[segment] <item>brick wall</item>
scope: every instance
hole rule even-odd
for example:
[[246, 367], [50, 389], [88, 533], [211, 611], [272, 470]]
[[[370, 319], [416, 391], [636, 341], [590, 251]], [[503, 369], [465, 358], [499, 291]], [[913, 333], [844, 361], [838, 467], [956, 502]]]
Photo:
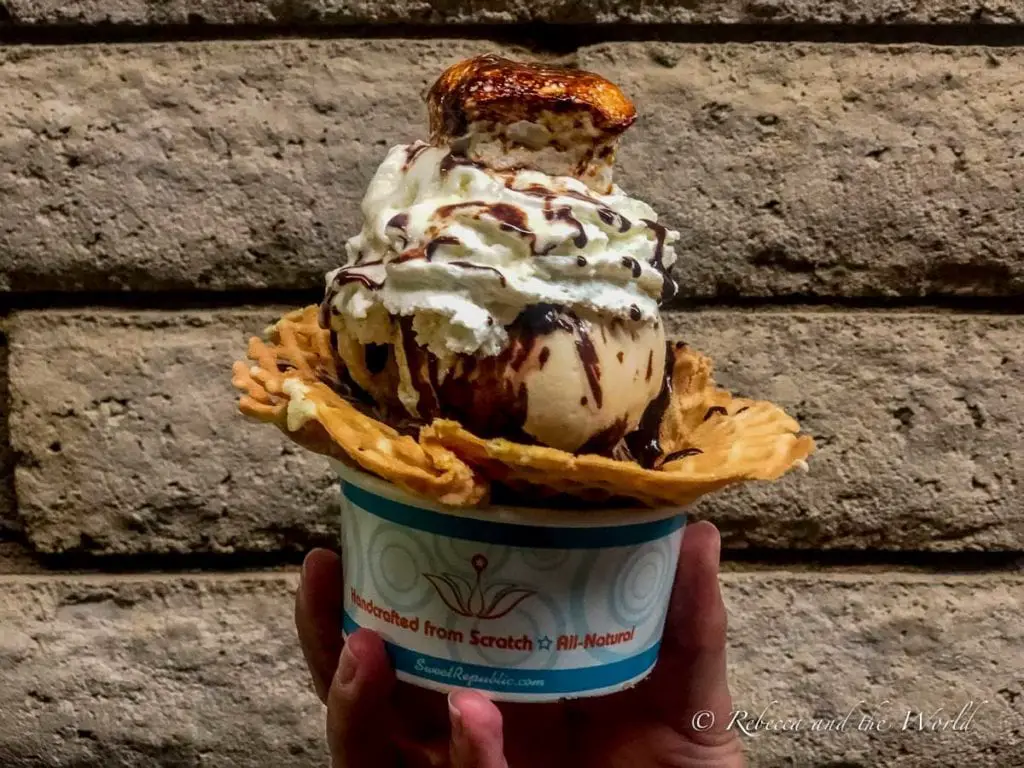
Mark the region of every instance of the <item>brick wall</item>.
[[607, 74], [634, 96], [642, 115], [621, 153], [620, 183], [643, 194], [682, 233], [683, 293], [669, 320], [674, 333], [715, 356], [722, 384], [784, 404], [820, 443], [810, 474], [727, 493], [694, 509], [724, 531], [733, 687], [737, 705], [796, 718], [844, 713], [861, 702], [927, 711], [987, 701], [968, 733], [763, 733], [747, 740], [752, 766], [1024, 766], [1024, 387], [1024, 3], [940, 0], [740, 0], [576, 3], [274, 0], [0, 0], [0, 766], [322, 766], [320, 707], [309, 692], [290, 624], [290, 595], [303, 549], [334, 539], [337, 491], [324, 462], [237, 418], [226, 365], [280, 309], [312, 299], [358, 220], [358, 199], [387, 146], [425, 133], [421, 90], [452, 60], [488, 49], [557, 58]]

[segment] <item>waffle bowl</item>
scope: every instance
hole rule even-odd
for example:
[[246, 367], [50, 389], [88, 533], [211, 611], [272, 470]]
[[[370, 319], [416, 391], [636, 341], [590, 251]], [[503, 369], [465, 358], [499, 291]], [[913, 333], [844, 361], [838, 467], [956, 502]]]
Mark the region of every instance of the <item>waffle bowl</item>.
[[799, 434], [799, 423], [771, 402], [736, 397], [713, 384], [710, 359], [685, 345], [675, 344], [669, 398], [659, 423], [659, 451], [648, 469], [632, 461], [596, 455], [578, 455], [547, 447], [479, 437], [452, 421], [438, 419], [422, 427], [417, 436], [388, 425], [381, 414], [355, 396], [356, 387], [332, 347], [330, 333], [319, 326], [317, 307], [311, 306], [285, 315], [260, 338], [250, 339], [249, 362], [235, 362], [232, 383], [241, 391], [240, 410], [247, 416], [275, 425], [302, 446], [383, 478], [407, 492], [453, 506], [476, 506], [486, 503], [495, 485], [530, 498], [558, 499], [571, 496], [593, 505], [610, 504], [656, 508], [688, 505], [704, 495], [742, 481], [776, 479], [791, 469], [802, 465], [814, 448], [813, 438]]

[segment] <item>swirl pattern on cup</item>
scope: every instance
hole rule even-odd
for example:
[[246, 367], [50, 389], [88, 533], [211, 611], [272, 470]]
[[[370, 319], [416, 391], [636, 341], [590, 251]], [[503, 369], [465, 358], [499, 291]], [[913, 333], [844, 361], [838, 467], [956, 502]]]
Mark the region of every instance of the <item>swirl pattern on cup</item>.
[[391, 607], [401, 611], [413, 611], [424, 607], [434, 596], [434, 590], [422, 574], [430, 569], [431, 559], [428, 547], [414, 532], [392, 524], [382, 524], [375, 529], [367, 545], [366, 557], [372, 582], [378, 594], [387, 599]]

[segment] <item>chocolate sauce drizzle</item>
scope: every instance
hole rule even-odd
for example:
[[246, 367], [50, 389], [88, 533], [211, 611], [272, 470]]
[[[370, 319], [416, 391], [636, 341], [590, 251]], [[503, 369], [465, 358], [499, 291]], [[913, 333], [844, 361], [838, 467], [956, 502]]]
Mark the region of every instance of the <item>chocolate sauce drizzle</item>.
[[525, 211], [513, 205], [506, 203], [498, 203], [488, 206], [487, 212], [501, 222], [500, 227], [503, 231], [514, 232], [528, 241], [531, 252], [534, 256], [548, 254], [558, 243], [551, 243], [541, 249], [538, 244], [538, 234], [529, 228]]
[[484, 437], [503, 437], [527, 443], [536, 442], [522, 430], [527, 419], [528, 392], [524, 383], [515, 381], [507, 376], [506, 367], [521, 367], [530, 354], [530, 346], [511, 344], [497, 357], [478, 358], [470, 355], [459, 356], [443, 380], [439, 379], [436, 357], [412, 340], [412, 330], [407, 318], [403, 318], [403, 348], [407, 357], [413, 385], [419, 395], [418, 409], [421, 418], [427, 419], [442, 415], [459, 420], [469, 429]]
[[364, 274], [352, 270], [382, 264], [380, 260], [353, 267], [343, 268], [336, 274], [326, 289], [318, 314], [318, 322], [321, 328], [330, 329], [330, 318], [333, 311], [332, 307], [333, 299], [345, 285], [352, 283], [359, 283], [369, 290], [378, 290], [384, 285], [383, 281], [376, 281]]
[[348, 369], [341, 360], [337, 352], [337, 332], [331, 328], [329, 335], [329, 346], [335, 361], [333, 370], [337, 372], [337, 376], [327, 374], [331, 388], [362, 412], [372, 416], [379, 415], [379, 407], [372, 397], [355, 382]]
[[706, 421], [716, 414], [728, 415], [727, 409], [721, 406], [711, 406], [707, 411], [703, 417], [703, 421]]
[[429, 145], [425, 143], [417, 143], [406, 147], [406, 159], [403, 165], [403, 170], [407, 170], [415, 161], [421, 153], [427, 149]]
[[[593, 199], [568, 191], [557, 194], [540, 185], [533, 184], [523, 188], [516, 188], [515, 191], [528, 195], [539, 197], [543, 200], [543, 214], [548, 221], [562, 221], [572, 226], [577, 231], [573, 238], [573, 243], [579, 248], [584, 248], [589, 241], [582, 223], [572, 213], [571, 206], [560, 206], [556, 207], [552, 204], [557, 197], [580, 197], [591, 202], [598, 202]], [[542, 251], [534, 250], [535, 255], [545, 255], [556, 246], [552, 245]]]
[[508, 203], [493, 203], [485, 206], [486, 212], [500, 222], [502, 230], [515, 232], [525, 237], [536, 237], [535, 233], [529, 228], [526, 213], [518, 207]]
[[[332, 283], [339, 288], [350, 283], [357, 282], [361, 284], [366, 288], [370, 290], [377, 290], [383, 286], [384, 281], [377, 281], [364, 274], [344, 269], [336, 275]], [[379, 259], [372, 262], [368, 262], [359, 266], [358, 268], [380, 265], [382, 263]]]
[[449, 263], [454, 266], [469, 270], [479, 270], [488, 271], [494, 273], [498, 278], [502, 287], [507, 287], [507, 280], [504, 274], [499, 270], [497, 268], [485, 265], [479, 265], [464, 261], [454, 261]]
[[647, 407], [636, 430], [626, 435], [624, 439], [627, 448], [632, 456], [645, 468], [652, 468], [662, 452], [660, 440], [660, 426], [672, 398], [672, 382], [675, 357], [671, 343], [667, 343], [664, 377], [662, 386], [658, 395]]
[[600, 363], [592, 340], [583, 323], [577, 319], [574, 333], [577, 352], [584, 369], [597, 408], [601, 409], [603, 405], [603, 393], [600, 381], [601, 375]]
[[603, 205], [600, 200], [593, 196], [586, 193], [571, 189], [569, 190], [564, 190], [558, 193], [559, 196], [572, 198], [586, 202], [598, 207], [602, 207]]
[[533, 184], [523, 187], [513, 187], [509, 181], [505, 184], [511, 189], [522, 194], [539, 197], [545, 200], [553, 200], [557, 195], [545, 186], [538, 184]]
[[427, 420], [437, 417], [441, 411], [435, 390], [435, 383], [437, 379], [437, 366], [436, 357], [416, 343], [411, 317], [406, 316], [399, 319], [402, 345], [411, 382], [419, 396], [417, 408], [419, 417]]
[[386, 344], [367, 343], [364, 349], [364, 361], [369, 372], [374, 375], [380, 373], [386, 368], [390, 352], [390, 346]]
[[662, 463], [663, 465], [681, 458], [704, 454], [701, 449], [691, 447], [675, 451], [667, 455]]
[[622, 258], [622, 265], [626, 268], [630, 269], [632, 274], [633, 278], [639, 278], [642, 272], [639, 262], [634, 258], [626, 256]]
[[[575, 229], [572, 241], [577, 248], [585, 248], [589, 241], [583, 223], [574, 215], [570, 206], [554, 204], [557, 197], [567, 197], [580, 200], [594, 206], [599, 217], [608, 227], [616, 227], [622, 234], [632, 228], [633, 224], [629, 219], [605, 205], [597, 197], [574, 190], [563, 190], [556, 193], [541, 185], [534, 184], [521, 188], [512, 187], [511, 178], [505, 184], [518, 193], [540, 197], [544, 202], [543, 214], [548, 221], [562, 221]], [[526, 215], [523, 210], [509, 203], [485, 203], [481, 201], [473, 201], [440, 207], [436, 215], [446, 217], [463, 207], [480, 207], [482, 213], [488, 213], [499, 221], [503, 230], [517, 233], [529, 241], [533, 255], [546, 255], [558, 245], [554, 243], [542, 248], [538, 244], [538, 235], [528, 227]], [[652, 265], [663, 277], [661, 304], [670, 301], [678, 293], [678, 286], [668, 274], [664, 265], [664, 257], [667, 229], [653, 220], [641, 219], [642, 223], [654, 232], [656, 240]], [[439, 163], [439, 171], [443, 176], [459, 165], [480, 165], [465, 156], [450, 151]], [[637, 280], [642, 274], [642, 267], [636, 259], [625, 257], [623, 263]], [[411, 254], [401, 260], [416, 258], [419, 254]], [[577, 261], [582, 267], [586, 261]]]
[[604, 429], [591, 436], [586, 442], [574, 452], [578, 455], [591, 454], [606, 455], [610, 449], [621, 441], [627, 429], [628, 423], [625, 417], [621, 417]]
[[423, 259], [431, 262], [435, 254], [438, 249], [443, 246], [453, 245], [461, 245], [461, 241], [457, 238], [453, 236], [441, 236], [432, 239], [424, 246], [419, 246], [405, 250], [395, 258], [395, 263], [402, 263], [414, 260]]
[[620, 233], [625, 233], [632, 227], [632, 223], [624, 216], [607, 207], [601, 206], [597, 211], [598, 215], [604, 223], [610, 227], [617, 227]]
[[481, 201], [469, 201], [442, 206], [433, 214], [437, 218], [443, 219], [452, 218], [459, 211], [463, 209], [478, 209], [474, 217], [480, 219], [484, 214], [489, 215], [498, 221], [501, 230], [514, 233], [522, 237], [529, 242], [531, 253], [538, 255], [547, 252], [556, 245], [554, 243], [543, 251], [539, 251], [537, 242], [538, 238], [537, 234], [529, 228], [526, 212], [516, 206], [508, 203], [488, 203]]
[[409, 241], [407, 232], [407, 228], [409, 221], [409, 217], [408, 213], [398, 213], [391, 218], [387, 223], [385, 227], [385, 233], [387, 234], [389, 230], [397, 230], [399, 239], [401, 240], [401, 244], [398, 249], [403, 249], [407, 247]]
[[518, 317], [516, 322], [522, 325], [531, 335], [540, 336], [547, 335], [557, 330], [572, 331], [572, 326], [563, 315], [562, 308], [553, 304], [539, 303], [526, 306]]
[[678, 292], [678, 287], [676, 283], [668, 274], [664, 264], [664, 253], [667, 230], [663, 225], [648, 219], [641, 219], [643, 223], [655, 233], [656, 241], [654, 257], [651, 264], [663, 275], [663, 282], [662, 293], [660, 301], [664, 304], [674, 298]]
[[386, 224], [386, 229], [396, 228], [403, 231], [408, 227], [409, 217], [408, 213], [402, 212], [394, 215]]
[[603, 405], [603, 390], [601, 384], [601, 368], [596, 349], [590, 335], [590, 323], [579, 318], [574, 313], [556, 305], [543, 303], [528, 306], [521, 314], [517, 322], [521, 322], [529, 339], [547, 335], [557, 330], [562, 330], [573, 334], [577, 354], [583, 367], [596, 406], [599, 410]]
[[480, 164], [463, 155], [450, 152], [442, 158], [439, 164], [439, 171], [441, 175], [446, 175], [457, 166], [468, 166], [479, 167]]
[[461, 245], [461, 241], [457, 237], [451, 236], [441, 236], [433, 239], [428, 243], [425, 249], [425, 256], [428, 261], [432, 260], [439, 247], [446, 246], [454, 246]]
[[[467, 428], [484, 437], [498, 436], [530, 443], [536, 441], [523, 431], [527, 416], [528, 392], [521, 377], [508, 377], [508, 371], [519, 372], [531, 362], [543, 368], [551, 358], [551, 347], [539, 344], [539, 340], [556, 331], [572, 333], [576, 350], [586, 376], [591, 397], [598, 409], [602, 404], [601, 368], [590, 335], [591, 325], [563, 307], [549, 304], [538, 304], [527, 307], [513, 322], [512, 342], [496, 357], [459, 356], [442, 380], [439, 375], [436, 357], [415, 341], [411, 317], [400, 317], [401, 341], [412, 385], [419, 397], [417, 408], [419, 420], [427, 420], [440, 416], [459, 419]], [[621, 439], [626, 427], [624, 420], [622, 425], [608, 428], [588, 441], [588, 450], [609, 450]], [[388, 364], [388, 355], [367, 347], [367, 363], [370, 367], [370, 355], [374, 356], [373, 367]]]
[[644, 224], [655, 233], [656, 243], [654, 257], [651, 264], [662, 273], [665, 269], [664, 264], [664, 247], [667, 235], [667, 230], [663, 225], [648, 219], [640, 219]]
[[550, 221], [562, 221], [572, 226], [576, 229], [576, 233], [573, 237], [573, 242], [576, 247], [580, 248], [584, 248], [589, 241], [582, 223], [572, 214], [572, 210], [570, 206], [561, 206], [554, 209], [550, 204], [550, 199], [545, 202], [544, 217]]
[[534, 339], [523, 340], [519, 339], [511, 346], [512, 354], [509, 362], [509, 366], [514, 372], [519, 372], [532, 352]]
[[[515, 191], [540, 197], [544, 200], [544, 215], [549, 221], [562, 220], [573, 225], [578, 231], [572, 242], [579, 248], [585, 247], [588, 241], [582, 224], [571, 212], [571, 208], [564, 206], [555, 207], [553, 202], [558, 196], [575, 198], [594, 205], [601, 220], [610, 227], [617, 227], [623, 233], [629, 230], [633, 225], [627, 218], [601, 203], [597, 198], [574, 190], [567, 190], [555, 193], [540, 185], [531, 185]], [[663, 225], [648, 219], [640, 219], [642, 223], [654, 232], [656, 240], [652, 266], [663, 276], [663, 283], [660, 303], [664, 304], [674, 298], [678, 292], [678, 286], [668, 273], [664, 265], [665, 244], [667, 237], [667, 229]], [[633, 278], [639, 278], [642, 273], [642, 266], [634, 259], [625, 256], [622, 263], [632, 269]]]
[[632, 228], [632, 222], [621, 214], [606, 206], [596, 197], [574, 190], [563, 190], [556, 193], [541, 185], [534, 184], [514, 191], [539, 197], [545, 200], [546, 208], [551, 210], [553, 201], [558, 197], [567, 197], [583, 201], [594, 206], [598, 215], [605, 224], [611, 227], [617, 227], [622, 234]]

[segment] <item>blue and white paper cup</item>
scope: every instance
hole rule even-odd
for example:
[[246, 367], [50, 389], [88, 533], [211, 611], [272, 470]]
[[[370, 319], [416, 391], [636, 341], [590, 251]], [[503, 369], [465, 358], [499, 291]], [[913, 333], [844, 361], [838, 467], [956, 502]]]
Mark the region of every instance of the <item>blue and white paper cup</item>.
[[479, 509], [452, 508], [407, 494], [389, 483], [334, 461], [342, 486], [342, 536], [344, 579], [344, 634], [366, 627], [382, 635], [399, 680], [443, 692], [465, 687], [483, 691], [496, 700], [535, 702], [604, 695], [630, 687], [649, 675], [656, 662], [685, 523], [682, 510], [562, 510], [490, 506]]

